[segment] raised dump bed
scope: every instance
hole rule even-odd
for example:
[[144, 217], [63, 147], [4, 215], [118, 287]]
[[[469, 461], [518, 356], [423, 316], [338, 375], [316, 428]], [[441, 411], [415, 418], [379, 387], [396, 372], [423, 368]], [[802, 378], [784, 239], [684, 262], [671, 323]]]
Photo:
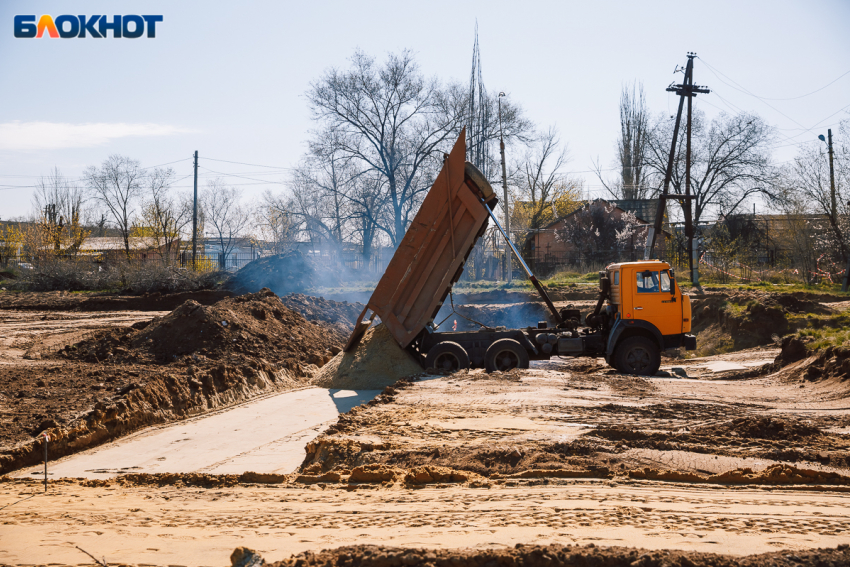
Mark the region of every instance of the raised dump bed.
[[465, 161], [466, 149], [464, 128], [444, 164], [368, 302], [345, 348], [347, 352], [356, 347], [376, 315], [389, 329], [392, 335], [402, 348], [407, 348], [434, 318], [445, 300], [452, 286], [462, 274], [465, 261], [479, 238], [485, 231], [489, 215], [482, 202], [492, 209], [498, 203], [493, 190], [479, 170]]

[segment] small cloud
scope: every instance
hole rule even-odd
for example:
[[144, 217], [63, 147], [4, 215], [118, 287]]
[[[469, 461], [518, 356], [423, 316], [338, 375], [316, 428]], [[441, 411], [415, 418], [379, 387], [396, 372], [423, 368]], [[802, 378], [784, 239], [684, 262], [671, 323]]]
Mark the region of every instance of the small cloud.
[[0, 150], [47, 150], [54, 149], [91, 147], [105, 144], [117, 138], [151, 136], [167, 136], [191, 132], [190, 130], [168, 125], [154, 124], [112, 123], [84, 123], [80, 124], [43, 122], [26, 122], [15, 121], [0, 124]]

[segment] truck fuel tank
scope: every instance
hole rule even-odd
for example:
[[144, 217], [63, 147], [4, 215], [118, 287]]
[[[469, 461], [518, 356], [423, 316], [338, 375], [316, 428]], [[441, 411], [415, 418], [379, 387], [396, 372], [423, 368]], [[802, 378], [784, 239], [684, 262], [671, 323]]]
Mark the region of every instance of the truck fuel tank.
[[557, 342], [559, 355], [573, 356], [580, 355], [585, 352], [585, 337], [581, 336], [575, 338], [569, 338], [563, 337], [559, 338]]

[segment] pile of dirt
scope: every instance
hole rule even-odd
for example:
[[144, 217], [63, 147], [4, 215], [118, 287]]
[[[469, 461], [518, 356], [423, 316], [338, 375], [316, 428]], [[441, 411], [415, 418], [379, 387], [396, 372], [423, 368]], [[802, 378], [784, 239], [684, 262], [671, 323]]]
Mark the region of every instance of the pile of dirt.
[[[282, 254], [263, 257], [252, 261], [236, 272], [221, 287], [239, 294], [252, 293], [265, 288], [270, 289], [280, 295], [291, 293], [300, 293], [316, 285], [317, 271], [312, 261], [296, 250]], [[323, 274], [322, 283], [328, 286], [339, 285], [338, 281], [328, 282], [328, 277], [333, 277], [332, 273], [327, 276]]]
[[318, 552], [308, 551], [271, 564], [265, 562], [258, 552], [244, 547], [237, 548], [231, 555], [232, 567], [244, 567], [263, 564], [273, 567], [404, 567], [415, 565], [435, 567], [487, 567], [504, 566], [543, 567], [563, 566], [586, 567], [708, 567], [762, 567], [793, 564], [802, 566], [845, 565], [850, 561], [850, 546], [843, 544], [835, 548], [821, 548], [795, 552], [779, 551], [747, 556], [737, 556], [679, 550], [652, 550], [621, 547], [601, 547], [591, 544], [574, 546], [557, 544], [543, 545], [528, 545], [518, 544], [513, 548], [478, 549], [474, 548], [448, 549], [398, 548], [368, 545], [360, 545], [328, 549]]
[[335, 301], [326, 299], [322, 297], [316, 297], [293, 293], [282, 297], [281, 301], [290, 309], [298, 312], [308, 320], [314, 322], [322, 322], [332, 325], [344, 333], [350, 333], [363, 310], [365, 306], [359, 302]]
[[814, 353], [814, 359], [807, 369], [804, 376], [806, 380], [817, 381], [831, 379], [837, 379], [843, 382], [850, 380], [850, 348], [846, 347], [829, 347], [818, 352]]
[[[125, 328], [106, 330], [58, 352], [54, 357], [65, 360], [53, 378], [26, 380], [27, 367], [6, 374], [0, 384], [7, 386], [6, 376], [15, 381], [14, 392], [3, 389], [3, 398], [12, 393], [28, 421], [8, 430], [15, 436], [0, 439], [7, 442], [0, 452], [0, 473], [37, 463], [43, 454], [41, 442], [28, 436], [47, 430], [51, 436], [50, 451], [57, 458], [107, 441], [149, 425], [176, 420], [237, 403], [262, 394], [307, 386], [309, 378], [342, 347], [345, 336], [335, 329], [306, 321], [300, 314], [287, 308], [275, 294], [266, 289], [258, 293], [225, 299], [206, 307], [190, 299], [166, 316]], [[69, 390], [68, 400], [57, 399], [56, 391]]]
[[823, 349], [809, 350], [805, 341], [799, 337], [793, 336], [787, 336], [782, 341], [780, 354], [776, 357], [776, 362], [784, 366], [801, 361], [791, 376], [792, 379], [802, 376], [806, 381], [822, 381], [832, 379], [843, 382], [850, 381], [850, 348], [843, 346], [831, 346]]
[[252, 359], [294, 370], [305, 365], [321, 366], [340, 350], [344, 337], [340, 331], [307, 321], [302, 315], [286, 307], [278, 296], [267, 288], [257, 293], [224, 299], [210, 306], [204, 306], [191, 299], [164, 317], [153, 319], [150, 323], [133, 325], [137, 328], [111, 330], [67, 348], [59, 353], [69, 358], [94, 362], [107, 360], [116, 361], [171, 363], [185, 356], [202, 357], [217, 360], [232, 358]]
[[815, 436], [822, 436], [822, 432], [818, 427], [792, 418], [761, 417], [747, 416], [721, 424], [695, 429], [693, 433], [700, 433], [727, 436], [736, 436], [747, 439], [762, 439], [792, 441], [800, 441]]
[[586, 440], [558, 443], [537, 443], [520, 446], [508, 444], [492, 444], [486, 447], [425, 447], [409, 450], [399, 450], [388, 444], [354, 440], [333, 433], [351, 431], [348, 423], [342, 422], [331, 428], [323, 435], [309, 443], [306, 448], [307, 455], [300, 470], [303, 474], [315, 475], [334, 471], [343, 474], [356, 467], [375, 466], [388, 466], [407, 471], [420, 469], [424, 467], [434, 467], [474, 473], [482, 477], [499, 478], [509, 478], [505, 476], [543, 471], [550, 473], [542, 476], [564, 476], [568, 471], [588, 477], [610, 478], [611, 474], [608, 468], [600, 466], [592, 457], [599, 447], [593, 442]]
[[635, 479], [680, 482], [701, 482], [740, 485], [750, 484], [765, 485], [821, 485], [844, 486], [850, 485], [850, 477], [838, 473], [809, 469], [801, 469], [794, 466], [783, 464], [774, 464], [764, 469], [756, 471], [750, 468], [741, 468], [713, 475], [702, 475], [691, 472], [687, 472], [672, 470], [660, 470], [647, 467], [643, 469], [629, 471], [628, 476]]
[[328, 362], [312, 379], [312, 383], [317, 386], [327, 388], [354, 389], [382, 389], [395, 383], [400, 379], [422, 373], [423, 369], [417, 362], [412, 355], [400, 347], [384, 323], [370, 328], [364, 336], [359, 345], [351, 352], [341, 352]]

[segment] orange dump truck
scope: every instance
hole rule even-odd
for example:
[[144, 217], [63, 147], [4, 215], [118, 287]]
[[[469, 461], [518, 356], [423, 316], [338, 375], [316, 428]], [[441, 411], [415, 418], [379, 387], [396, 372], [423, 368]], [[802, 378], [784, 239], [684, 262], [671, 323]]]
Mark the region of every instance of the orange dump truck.
[[477, 240], [483, 235], [490, 219], [502, 230], [492, 210], [498, 201], [492, 188], [480, 171], [465, 161], [465, 131], [457, 141], [372, 295], [346, 346], [346, 352], [354, 349], [376, 317], [386, 325], [399, 345], [413, 354], [424, 367], [451, 371], [481, 366], [488, 371], [527, 368], [530, 360], [547, 360], [553, 356], [572, 357], [602, 357], [621, 372], [652, 376], [659, 368], [661, 350], [676, 348], [696, 349], [696, 338], [688, 333], [691, 327], [690, 297], [681, 293], [670, 266], [658, 260], [612, 264], [600, 273], [599, 298], [595, 310], [583, 317], [578, 309], [557, 309], [505, 234], [505, 238], [551, 313], [554, 325], [544, 322], [522, 329], [481, 327], [478, 331], [442, 332], [435, 328], [434, 319], [463, 270], [464, 265]]

